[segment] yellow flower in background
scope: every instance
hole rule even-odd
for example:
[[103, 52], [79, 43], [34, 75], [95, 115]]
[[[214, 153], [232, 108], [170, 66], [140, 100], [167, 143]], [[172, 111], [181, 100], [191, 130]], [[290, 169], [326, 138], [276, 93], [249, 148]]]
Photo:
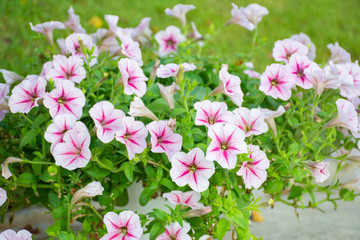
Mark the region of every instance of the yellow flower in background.
[[103, 23], [103, 20], [97, 16], [95, 15], [91, 17], [89, 21], [90, 24], [96, 28], [98, 28], [102, 27]]

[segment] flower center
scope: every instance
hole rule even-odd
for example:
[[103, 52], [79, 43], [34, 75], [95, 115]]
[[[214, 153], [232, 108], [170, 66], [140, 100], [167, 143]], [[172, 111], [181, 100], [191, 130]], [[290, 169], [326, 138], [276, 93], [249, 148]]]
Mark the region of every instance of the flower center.
[[66, 72], [65, 75], [66, 79], [68, 79], [69, 80], [72, 76], [73, 74], [71, 70], [70, 72]]
[[208, 122], [211, 126], [212, 125], [216, 122], [215, 117], [210, 117], [208, 118]]
[[125, 139], [129, 139], [131, 135], [130, 133], [126, 133], [123, 138]]
[[177, 44], [171, 39], [169, 39], [166, 41], [166, 45], [171, 46], [173, 46]]
[[67, 99], [63, 96], [59, 98], [58, 99], [58, 104], [63, 104], [67, 102]]
[[33, 94], [30, 94], [31, 101], [35, 101], [37, 97], [38, 97], [36, 93], [31, 93]]
[[304, 78], [304, 69], [300, 68], [299, 68], [297, 72], [297, 75], [302, 78], [303, 76]]
[[271, 85], [273, 86], [277, 86], [279, 82], [280, 81], [276, 78], [271, 80]]
[[177, 240], [177, 236], [176, 235], [174, 236], [175, 235], [170, 235], [170, 240]]
[[81, 148], [77, 147], [75, 152], [77, 156], [78, 154], [78, 157], [81, 153]]
[[226, 150], [230, 148], [229, 147], [226, 141], [225, 143], [221, 143], [220, 149], [221, 148], [222, 150]]
[[80, 45], [75, 45], [75, 49], [76, 53], [81, 53], [82, 52], [81, 49]]
[[189, 167], [189, 171], [195, 172], [197, 170], [197, 166], [194, 164], [190, 166]]
[[159, 137], [157, 138], [158, 144], [161, 144], [163, 141], [162, 137]]
[[246, 124], [244, 130], [246, 133], [247, 133], [252, 130], [252, 125], [250, 125]]
[[119, 227], [119, 234], [123, 236], [127, 235], [128, 231], [129, 230], [125, 227], [121, 227], [120, 229]]

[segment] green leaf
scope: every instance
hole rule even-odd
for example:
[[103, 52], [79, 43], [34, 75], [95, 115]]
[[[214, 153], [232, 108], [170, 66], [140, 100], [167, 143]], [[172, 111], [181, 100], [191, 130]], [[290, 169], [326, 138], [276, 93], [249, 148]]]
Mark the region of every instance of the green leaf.
[[58, 219], [62, 217], [66, 211], [66, 208], [64, 206], [60, 206], [56, 208], [52, 211], [52, 215], [54, 219]]
[[49, 236], [58, 237], [60, 233], [61, 228], [61, 224], [60, 221], [56, 221], [55, 223], [51, 225], [47, 228], [46, 232]]
[[156, 189], [145, 188], [141, 193], [139, 198], [139, 202], [141, 206], [145, 206], [149, 201], [153, 195], [156, 191]]
[[273, 179], [273, 180], [267, 182], [267, 184], [265, 186], [265, 190], [269, 193], [279, 193], [283, 190], [284, 184], [281, 180], [277, 179]]
[[165, 228], [163, 227], [161, 223], [157, 222], [153, 225], [152, 226], [150, 232], [150, 240], [155, 240], [161, 233], [165, 232]]
[[20, 143], [19, 147], [21, 148], [28, 144], [29, 143], [34, 139], [36, 138], [39, 132], [37, 129], [31, 129], [31, 130], [27, 132], [21, 140]]
[[348, 189], [342, 188], [344, 189], [341, 189], [339, 194], [342, 199], [343, 197], [344, 201], [352, 201], [356, 198], [355, 197], [354, 191], [349, 191]]
[[60, 232], [59, 236], [59, 240], [75, 240], [76, 238], [74, 233], [70, 233], [63, 231], [61, 232]]
[[172, 110], [172, 117], [177, 117], [175, 116], [179, 115], [183, 113], [186, 113], [186, 110], [183, 108], [176, 108]]
[[91, 230], [91, 222], [89, 221], [85, 218], [85, 220], [83, 222], [82, 227], [83, 225], [83, 230], [86, 232], [90, 232]]
[[289, 200], [297, 198], [301, 196], [302, 194], [303, 188], [299, 186], [293, 186], [290, 191], [288, 198]]
[[172, 190], [176, 188], [176, 185], [173, 183], [175, 182], [173, 182], [167, 178], [163, 178], [160, 180], [160, 184], [166, 187], [170, 190]]
[[169, 113], [170, 111], [170, 109], [168, 104], [164, 98], [160, 98], [158, 99], [157, 99], [148, 105], [147, 106], [149, 109], [155, 113]]
[[220, 240], [222, 240], [224, 237], [226, 233], [230, 228], [230, 221], [229, 221], [226, 219], [225, 218], [221, 218], [219, 222], [218, 222], [216, 234], [217, 234], [217, 238]]
[[248, 228], [248, 220], [240, 210], [236, 208], [233, 208], [231, 211], [226, 213], [226, 214], [230, 220], [240, 227], [243, 228]]
[[127, 189], [122, 189], [122, 191], [117, 197], [115, 201], [115, 205], [118, 206], [124, 206], [129, 202], [129, 198], [128, 191]]
[[153, 209], [154, 216], [157, 218], [161, 221], [166, 221], [168, 217], [168, 214], [165, 212], [159, 209]]
[[61, 203], [61, 202], [56, 193], [52, 192], [51, 191], [48, 195], [49, 202], [50, 206], [52, 206], [54, 208], [58, 207]]
[[32, 128], [35, 129], [37, 128], [43, 123], [47, 120], [47, 115], [45, 114], [41, 114], [40, 116], [39, 114], [33, 122]]
[[85, 170], [89, 175], [100, 181], [101, 180], [102, 180], [111, 173], [109, 172], [111, 171], [101, 168], [100, 168], [95, 165], [88, 170]]
[[23, 173], [19, 176], [19, 180], [22, 184], [23, 183], [27, 184], [36, 183], [37, 179], [37, 178], [34, 174], [30, 173]]
[[128, 180], [131, 182], [133, 181], [133, 174], [134, 166], [128, 162], [126, 162], [126, 164], [125, 162], [123, 166], [124, 168], [124, 172]]
[[290, 152], [294, 154], [298, 154], [299, 153], [301, 149], [301, 145], [298, 143], [293, 143], [289, 146], [288, 151], [289, 152]]
[[250, 229], [248, 228], [236, 228], [236, 234], [237, 232], [238, 239], [250, 239]]

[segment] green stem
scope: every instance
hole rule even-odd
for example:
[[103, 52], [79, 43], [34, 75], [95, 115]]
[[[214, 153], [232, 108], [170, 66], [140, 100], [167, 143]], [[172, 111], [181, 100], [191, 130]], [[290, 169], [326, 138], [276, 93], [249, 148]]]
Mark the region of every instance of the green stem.
[[[15, 183], [11, 181], [1, 178], [0, 177], [0, 181], [1, 181], [5, 183], [11, 184], [15, 186], [23, 187], [32, 188], [32, 185], [31, 184], [17, 183], [17, 182]], [[37, 189], [38, 188], [42, 188], [51, 189], [56, 188], [55, 186], [44, 184], [36, 184]]]
[[106, 169], [114, 173], [117, 173], [122, 171], [122, 169], [118, 169], [112, 168], [108, 166], [103, 163], [96, 157], [92, 157], [91, 159], [98, 163], [98, 165], [102, 166], [101, 167]]
[[98, 216], [101, 221], [103, 220], [103, 216], [90, 204], [88, 205], [93, 212], [97, 215], [97, 218]]
[[33, 121], [28, 118], [24, 113], [22, 113], [23, 117], [32, 125], [33, 125]]
[[71, 214], [71, 211], [73, 206], [69, 201], [67, 211], [67, 231], [71, 230], [70, 229]]

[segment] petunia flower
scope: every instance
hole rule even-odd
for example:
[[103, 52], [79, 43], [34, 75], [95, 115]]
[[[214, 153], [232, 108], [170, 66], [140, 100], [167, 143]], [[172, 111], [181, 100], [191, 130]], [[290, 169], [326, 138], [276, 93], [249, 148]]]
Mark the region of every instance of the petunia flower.
[[297, 53], [302, 56], [306, 56], [307, 55], [309, 50], [308, 49], [305, 45], [297, 41], [292, 40], [288, 39], [283, 39], [285, 40], [279, 40], [275, 42], [275, 46], [274, 46], [272, 55], [275, 60], [279, 62], [283, 62], [288, 63], [291, 56], [295, 53]]
[[166, 100], [170, 108], [170, 109], [174, 109], [175, 102], [174, 101], [174, 95], [180, 88], [174, 81], [173, 84], [169, 86], [166, 87], [159, 83], [157, 83], [159, 90], [164, 99]]
[[139, 216], [132, 211], [123, 211], [119, 214], [112, 212], [108, 212], [104, 217], [104, 223], [107, 229], [108, 233], [99, 239], [102, 240], [139, 240], [143, 233]]
[[219, 72], [219, 76], [220, 82], [219, 86], [215, 89], [213, 91], [210, 95], [214, 95], [216, 94], [223, 93], [229, 97], [237, 106], [241, 106], [243, 99], [244, 94], [243, 93], [240, 86], [241, 81], [239, 77], [228, 73], [228, 66], [227, 64], [223, 64]]
[[57, 39], [56, 42], [58, 45], [59, 46], [61, 55], [67, 55], [69, 52], [67, 48], [65, 43], [65, 39], [61, 38], [59, 39]]
[[143, 71], [135, 60], [126, 58], [122, 58], [118, 63], [118, 66], [120, 70], [122, 76], [121, 80], [124, 85], [124, 92], [125, 94], [130, 95], [134, 94], [139, 97], [142, 97], [146, 92], [146, 85], [145, 80], [146, 82], [148, 78], [145, 76]]
[[30, 23], [31, 30], [39, 33], [45, 35], [45, 36], [50, 44], [53, 45], [53, 30], [56, 29], [61, 29], [59, 30], [65, 29], [65, 25], [62, 23], [58, 21], [52, 21], [48, 22], [45, 22], [34, 26], [32, 25], [34, 24]]
[[164, 152], [167, 156], [169, 160], [173, 158], [172, 157], [175, 153], [180, 151], [182, 147], [182, 136], [179, 134], [174, 133], [167, 125], [167, 121], [161, 120], [163, 121], [154, 121], [150, 123], [146, 126], [151, 136], [151, 142], [152, 146], [151, 151], [155, 153], [162, 153]]
[[262, 113], [264, 117], [264, 119], [268, 126], [271, 130], [275, 136], [277, 135], [276, 126], [274, 118], [278, 117], [284, 114], [286, 110], [285, 109], [284, 107], [280, 105], [276, 111], [272, 111], [268, 109], [260, 108], [258, 108]]
[[146, 107], [141, 99], [141, 98], [135, 96], [133, 101], [130, 103], [130, 107], [129, 114], [134, 117], [146, 117], [151, 119], [155, 121], [156, 121], [160, 120], [155, 116], [153, 112]]
[[251, 31], [252, 31], [256, 28], [258, 23], [262, 20], [262, 17], [269, 14], [268, 10], [266, 8], [255, 3], [251, 4], [244, 8], [245, 7], [238, 8], [238, 6], [233, 3], [233, 5], [232, 3], [233, 8], [231, 11], [233, 18], [226, 24], [230, 24], [234, 23], [239, 25]]
[[107, 101], [102, 101], [95, 104], [89, 111], [90, 116], [94, 121], [95, 125], [97, 129], [97, 136], [103, 143], [107, 143], [111, 142], [114, 138], [117, 131], [118, 131], [124, 127], [123, 120], [125, 115], [122, 110], [114, 109], [114, 105]]
[[12, 175], [11, 171], [9, 170], [8, 166], [10, 163], [14, 163], [23, 162], [23, 160], [19, 158], [13, 157], [9, 157], [7, 158], [6, 158], [4, 162], [1, 165], [2, 170], [2, 174], [1, 175], [6, 179], [10, 178]]
[[86, 76], [86, 72], [83, 66], [84, 63], [82, 59], [78, 56], [71, 56], [68, 58], [64, 56], [60, 55], [56, 55], [52, 57], [54, 58], [54, 59], [52, 63], [53, 64], [53, 68], [49, 70], [46, 76], [49, 79], [53, 79], [54, 81], [69, 80], [79, 84]]
[[18, 81], [23, 80], [24, 78], [16, 73], [11, 71], [9, 71], [5, 69], [0, 69], [0, 73], [2, 73], [4, 79], [6, 83], [6, 84], [11, 85], [15, 82]]
[[2, 188], [0, 186], [0, 207], [5, 203], [7, 199], [7, 195], [6, 191]]
[[148, 137], [148, 132], [144, 124], [140, 121], [135, 121], [134, 117], [124, 117], [123, 120], [124, 128], [122, 128], [116, 132], [116, 137], [115, 135], [116, 140], [124, 144], [125, 144], [128, 154], [129, 159], [133, 159], [135, 157], [135, 153], [142, 153], [145, 149], [147, 147], [146, 140], [147, 135]]
[[191, 26], [192, 30], [187, 36], [189, 38], [191, 38], [195, 41], [195, 43], [196, 41], [201, 48], [204, 44], [204, 38], [198, 31], [194, 22], [191, 22]]
[[251, 62], [246, 62], [244, 63], [245, 65], [248, 69], [244, 70], [244, 73], [250, 77], [257, 79], [260, 79], [260, 75], [261, 77], [260, 73], [259, 73], [255, 71], [254, 70], [253, 63]]
[[89, 161], [91, 156], [91, 152], [89, 148], [90, 142], [90, 136], [89, 132], [82, 131], [78, 133], [75, 129], [65, 132], [63, 139], [63, 142], [57, 144], [54, 149], [52, 153], [55, 159], [55, 164], [64, 168], [68, 170], [73, 170], [77, 168], [81, 168], [86, 166]]
[[323, 68], [326, 74], [331, 75], [337, 78], [339, 85], [340, 91], [340, 95], [347, 98], [352, 98], [358, 96], [358, 90], [356, 86], [355, 87], [355, 82], [353, 76], [348, 72], [352, 72], [347, 69], [346, 64], [335, 64], [331, 61], [328, 62], [330, 63]]
[[316, 93], [320, 96], [324, 90], [326, 88], [330, 88], [335, 89], [339, 88], [341, 84], [337, 76], [333, 74], [329, 74], [327, 73], [322, 69], [318, 66], [317, 65], [311, 67], [304, 70], [304, 73], [309, 82], [314, 86]]
[[313, 173], [314, 179], [315, 177], [316, 182], [321, 183], [323, 182], [330, 177], [330, 171], [328, 170], [329, 162], [322, 161], [324, 162], [308, 162], [307, 164], [311, 169]]
[[68, 11], [68, 20], [65, 22], [64, 23], [65, 27], [72, 29], [74, 32], [79, 33], [86, 33], [85, 29], [81, 26], [80, 21], [80, 17], [74, 13], [74, 10], [72, 6], [71, 5]]
[[105, 20], [108, 24], [108, 33], [105, 35], [112, 36], [110, 35], [115, 35], [117, 33], [118, 29], [117, 25], [119, 20], [119, 16], [113, 15], [105, 15], [104, 18]]
[[289, 77], [291, 77], [291, 81], [295, 83], [297, 85], [305, 89], [309, 89], [313, 86], [304, 73], [305, 69], [309, 68], [316, 66], [316, 63], [313, 62], [309, 60], [307, 56], [302, 56], [296, 53], [290, 57], [289, 62], [287, 65], [290, 74]]
[[54, 118], [56, 115], [66, 113], [74, 115], [76, 119], [80, 119], [83, 111], [82, 109], [85, 104], [85, 98], [84, 94], [80, 89], [75, 87], [73, 82], [69, 81], [60, 81], [56, 86], [51, 92], [46, 94], [43, 103], [49, 110], [50, 115]]
[[165, 193], [164, 192], [163, 197], [168, 200], [173, 204], [175, 205], [180, 204], [184, 206], [188, 206], [194, 209], [198, 209], [203, 207], [205, 206], [201, 203], [199, 203], [200, 198], [201, 200], [201, 195], [199, 192], [193, 191], [182, 192], [180, 191], [172, 191], [169, 193]]
[[261, 76], [261, 84], [259, 90], [263, 92], [267, 95], [271, 96], [276, 99], [279, 98], [286, 101], [291, 97], [291, 87], [295, 84], [291, 79], [290, 74], [286, 66], [279, 64], [272, 64], [269, 66], [267, 66], [265, 72]]
[[97, 181], [93, 181], [74, 193], [73, 198], [72, 196], [71, 204], [75, 204], [83, 199], [83, 198], [88, 197], [94, 197], [100, 195], [102, 195], [104, 189], [101, 184], [101, 183]]
[[142, 58], [142, 56], [139, 44], [138, 42], [134, 41], [130, 38], [122, 38], [121, 41], [122, 41], [121, 48], [121, 53], [125, 56], [131, 59], [133, 59], [141, 66], [143, 65]]
[[45, 63], [42, 68], [40, 75], [41, 78], [42, 76], [45, 80], [49, 80], [49, 78], [47, 76], [51, 69], [52, 71], [53, 67], [53, 62], [51, 61], [49, 61]]
[[179, 19], [184, 27], [186, 24], [186, 14], [187, 12], [196, 8], [194, 5], [190, 5], [178, 4], [174, 6], [173, 9], [166, 8], [165, 11], [166, 15], [172, 16]]
[[311, 60], [313, 61], [315, 59], [316, 55], [316, 48], [314, 44], [312, 43], [310, 38], [304, 33], [301, 33], [297, 35], [293, 35], [289, 38], [292, 40], [299, 42], [308, 47], [308, 52], [307, 57]]
[[239, 107], [241, 108], [238, 108], [233, 111], [234, 115], [235, 123], [244, 133], [246, 137], [248, 137], [252, 135], [259, 135], [268, 131], [268, 127], [264, 120], [264, 115], [261, 110], [255, 108], [250, 110], [250, 109], [243, 107]]
[[149, 28], [149, 24], [151, 20], [151, 18], [150, 17], [146, 17], [142, 19], [138, 25], [131, 33], [131, 38], [135, 41], [139, 42], [142, 45], [144, 45], [149, 42], [152, 32], [153, 31]]
[[237, 161], [237, 155], [243, 153], [247, 153], [247, 146], [244, 141], [245, 135], [236, 125], [230, 124], [217, 124], [210, 128], [209, 127], [208, 135], [212, 140], [207, 149], [206, 158], [207, 160], [216, 161], [224, 168], [229, 169], [234, 169]]
[[163, 65], [161, 64], [158, 68], [156, 72], [157, 77], [162, 78], [174, 77], [178, 77], [181, 65], [183, 66], [183, 72], [185, 72], [192, 71], [196, 69], [196, 66], [192, 63], [187, 63], [177, 64], [171, 63], [169, 64]]
[[183, 227], [177, 222], [173, 222], [169, 225], [165, 226], [165, 232], [160, 235], [155, 239], [158, 240], [191, 240], [191, 237], [187, 234], [190, 230], [190, 224], [186, 222], [183, 222]]
[[329, 61], [331, 61], [335, 63], [335, 64], [351, 62], [351, 57], [349, 53], [341, 47], [339, 45], [337, 41], [335, 44], [328, 44], [327, 47], [331, 52], [331, 56]]
[[64, 113], [66, 114], [61, 114], [57, 115], [53, 118], [53, 122], [48, 126], [45, 132], [44, 137], [48, 142], [52, 143], [51, 148], [51, 152], [52, 152], [57, 143], [63, 142], [63, 138], [65, 133], [70, 130], [75, 129], [77, 132], [88, 131], [86, 125], [80, 121], [76, 121], [76, 119], [74, 115]]
[[44, 98], [47, 81], [41, 77], [34, 75], [29, 75], [19, 84], [14, 87], [11, 95], [9, 99], [9, 106], [12, 113], [18, 113], [16, 112], [24, 113], [28, 113], [33, 107], [38, 106], [37, 100]]
[[159, 31], [155, 36], [155, 40], [158, 42], [159, 46], [158, 54], [161, 57], [165, 56], [171, 53], [177, 53], [178, 45], [180, 43], [185, 41], [186, 40], [184, 35], [182, 35], [180, 29], [174, 26], [168, 26], [165, 30]]
[[21, 230], [16, 233], [14, 230], [10, 229], [9, 229], [7, 230], [6, 230], [1, 233], [0, 234], [0, 240], [32, 240], [32, 234], [28, 231], [24, 229]]
[[176, 128], [176, 119], [169, 118], [168, 122], [167, 120], [167, 125], [170, 129], [174, 131]]
[[243, 162], [242, 166], [236, 174], [243, 177], [245, 183], [245, 187], [249, 189], [253, 187], [257, 190], [261, 185], [265, 181], [267, 177], [267, 173], [266, 169], [270, 167], [270, 163], [264, 151], [260, 150], [261, 149], [257, 146], [253, 145], [249, 145], [248, 148], [249, 154], [248, 158], [249, 158], [253, 161], [247, 161]]
[[215, 172], [215, 168], [213, 163], [206, 160], [203, 151], [199, 148], [194, 148], [187, 154], [180, 152], [175, 153], [171, 159], [172, 167], [170, 171], [170, 175], [172, 179], [178, 186], [182, 186], [189, 185], [193, 190], [198, 192], [202, 192], [208, 189], [209, 185], [209, 179]]
[[86, 62], [86, 58], [83, 53], [82, 47], [80, 43], [80, 40], [84, 48], [91, 50], [92, 48], [93, 50], [92, 55], [89, 57], [93, 57], [90, 61], [89, 65], [92, 66], [97, 63], [98, 49], [96, 45], [94, 43], [92, 39], [89, 35], [82, 33], [73, 33], [68, 36], [65, 40], [65, 46], [67, 50], [70, 54], [74, 56], [75, 55], [80, 56], [84, 62]]
[[229, 111], [225, 102], [210, 102], [209, 100], [205, 100], [200, 102], [195, 102], [194, 107], [196, 111], [195, 121], [195, 125], [204, 125], [208, 127], [212, 126], [217, 123], [234, 123], [235, 121], [233, 114]]
[[10, 86], [6, 84], [0, 83], [0, 104], [4, 102], [9, 92], [10, 88]]
[[350, 102], [344, 99], [338, 99], [336, 102], [338, 113], [337, 117], [334, 118], [327, 123], [323, 128], [328, 128], [337, 126], [345, 128], [349, 130], [356, 138], [360, 138], [359, 127], [359, 122], [356, 110], [353, 104]]

